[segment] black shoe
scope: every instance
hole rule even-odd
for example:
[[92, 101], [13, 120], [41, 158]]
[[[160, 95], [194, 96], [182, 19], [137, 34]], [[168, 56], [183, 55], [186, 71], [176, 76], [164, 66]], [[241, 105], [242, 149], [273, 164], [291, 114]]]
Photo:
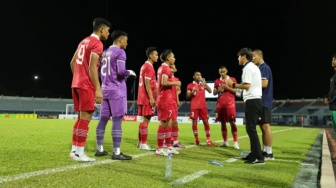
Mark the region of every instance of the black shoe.
[[101, 153], [98, 149], [97, 151], [96, 149], [95, 156], [104, 156], [108, 155], [108, 152], [106, 151], [102, 151]]
[[262, 154], [262, 155], [264, 158], [267, 154], [267, 152], [263, 151]]
[[274, 159], [272, 152], [271, 154], [267, 154], [267, 152], [265, 156], [264, 154], [264, 160], [275, 160], [275, 157]]
[[112, 158], [112, 160], [131, 160], [132, 158], [132, 156], [128, 156], [123, 154], [124, 153], [120, 153], [120, 155], [115, 155], [115, 153], [113, 153]]
[[242, 160], [246, 160], [247, 161], [253, 159], [253, 157], [251, 153], [247, 155], [247, 156], [242, 158]]
[[256, 157], [254, 160], [248, 160], [243, 163], [252, 164], [265, 164], [264, 160], [263, 159], [259, 159], [259, 161]]

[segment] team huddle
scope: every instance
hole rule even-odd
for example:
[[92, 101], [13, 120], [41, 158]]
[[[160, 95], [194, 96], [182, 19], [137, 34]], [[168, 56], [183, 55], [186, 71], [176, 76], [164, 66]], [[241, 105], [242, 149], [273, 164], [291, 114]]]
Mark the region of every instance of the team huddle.
[[[122, 137], [122, 117], [127, 111], [127, 98], [126, 79], [131, 76], [136, 77], [135, 71], [126, 69], [126, 54], [125, 50], [128, 44], [128, 33], [118, 30], [111, 33], [113, 44], [107, 49], [103, 51], [103, 45], [101, 40], [107, 40], [109, 35], [110, 23], [102, 18], [96, 18], [93, 23], [93, 34], [81, 41], [70, 64], [73, 74], [72, 93], [75, 111], [79, 112], [79, 116], [74, 125], [72, 137], [72, 147], [70, 156], [73, 160], [87, 162], [96, 160], [87, 156], [84, 151], [91, 118], [95, 109], [94, 103], [101, 104], [100, 117], [96, 130], [96, 141], [97, 147], [95, 156], [104, 156], [108, 155], [103, 146], [105, 130], [108, 121], [112, 116], [112, 128], [111, 132], [113, 147], [112, 160], [131, 160], [132, 157], [124, 154], [119, 150]], [[175, 63], [176, 59], [172, 50], [166, 48], [160, 55], [155, 47], [148, 47], [146, 51], [147, 59], [140, 69], [137, 100], [138, 114], [143, 119], [138, 128], [138, 148], [144, 150], [152, 150], [159, 156], [176, 155], [180, 153], [174, 148], [186, 148], [178, 141], [179, 133], [177, 117], [180, 103], [179, 98], [181, 91], [181, 81], [173, 75], [178, 71]], [[228, 75], [228, 69], [224, 66], [219, 66], [219, 78], [215, 80], [214, 88], [209, 87], [199, 71], [194, 72], [193, 81], [187, 85], [186, 99], [190, 101], [190, 118], [192, 122], [192, 129], [195, 140], [194, 145], [200, 145], [197, 122], [202, 119], [206, 137], [206, 144], [211, 147], [216, 145], [211, 141], [209, 119], [205, 96], [205, 91], [218, 96], [216, 107], [216, 121], [221, 122], [221, 129], [223, 140], [221, 147], [229, 147], [228, 136], [226, 124], [230, 124], [234, 143], [232, 148], [239, 149], [238, 140], [238, 130], [236, 124], [236, 114], [235, 97], [242, 97], [247, 106], [253, 106], [255, 102], [248, 102], [257, 99], [257, 104], [261, 103], [261, 85], [262, 79], [271, 80], [267, 78], [262, 78], [259, 70], [259, 77], [254, 77], [253, 72], [247, 72], [249, 68], [243, 69], [243, 82], [239, 85], [235, 78]], [[251, 164], [261, 164], [266, 157], [274, 160], [270, 144], [263, 140], [265, 150], [261, 153], [259, 139], [255, 139], [257, 121], [261, 116], [264, 122], [259, 124], [264, 132], [262, 124], [268, 124], [270, 120], [270, 111], [264, 111], [264, 108], [258, 106], [249, 112], [256, 112], [246, 117], [246, 130], [249, 135], [251, 144], [251, 152], [244, 160]], [[148, 128], [151, 119], [154, 115], [156, 110], [160, 122], [157, 131], [157, 146], [154, 150], [147, 144]], [[251, 62], [254, 55], [250, 49], [239, 54], [239, 63], [245, 66]], [[162, 64], [155, 72], [153, 64], [160, 60]], [[254, 83], [255, 78], [260, 80]], [[265, 112], [267, 116], [262, 116]], [[272, 139], [268, 136], [267, 140]], [[247, 61], [243, 62], [245, 57]], [[99, 81], [100, 75], [101, 85]], [[259, 150], [257, 146], [259, 142]]]

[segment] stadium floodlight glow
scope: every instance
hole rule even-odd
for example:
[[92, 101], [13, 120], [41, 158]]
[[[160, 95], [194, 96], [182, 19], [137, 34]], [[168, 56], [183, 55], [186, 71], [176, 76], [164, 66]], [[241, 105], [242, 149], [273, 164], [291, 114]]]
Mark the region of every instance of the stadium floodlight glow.
[[35, 81], [36, 80], [39, 78], [36, 74], [34, 77]]

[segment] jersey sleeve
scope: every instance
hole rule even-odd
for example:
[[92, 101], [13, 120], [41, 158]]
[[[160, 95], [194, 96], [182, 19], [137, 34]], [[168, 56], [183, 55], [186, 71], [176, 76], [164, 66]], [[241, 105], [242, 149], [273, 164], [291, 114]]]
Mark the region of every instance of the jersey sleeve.
[[261, 74], [262, 80], [270, 80], [270, 69], [264, 68], [262, 69], [261, 70]]
[[189, 83], [187, 86], [187, 91], [191, 91], [193, 88], [192, 84]]
[[230, 77], [231, 80], [235, 83], [237, 83], [236, 79], [234, 77]]
[[154, 76], [155, 78], [155, 73], [153, 69], [152, 70], [150, 66], [146, 66], [144, 70], [145, 75], [144, 76], [145, 78], [151, 80]]
[[119, 50], [117, 57], [116, 55], [117, 68], [117, 72], [119, 76], [128, 76], [130, 74], [129, 71], [126, 70], [126, 54], [124, 50]]
[[214, 89], [218, 89], [219, 85], [219, 83], [218, 78], [216, 81], [215, 79], [214, 85]]
[[162, 72], [161, 76], [162, 74], [162, 76], [165, 75], [169, 77], [170, 73], [169, 75], [170, 68], [168, 66], [164, 66], [166, 67], [163, 67]]
[[92, 45], [92, 50], [90, 51], [99, 55], [99, 57], [101, 57], [103, 52], [103, 45], [101, 41], [97, 40], [95, 40]]

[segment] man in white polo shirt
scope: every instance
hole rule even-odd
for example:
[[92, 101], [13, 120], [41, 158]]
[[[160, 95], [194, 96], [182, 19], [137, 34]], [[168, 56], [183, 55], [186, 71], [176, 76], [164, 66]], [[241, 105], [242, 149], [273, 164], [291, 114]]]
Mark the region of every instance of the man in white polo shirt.
[[262, 111], [262, 101], [261, 99], [262, 93], [261, 74], [259, 68], [252, 62], [253, 56], [252, 50], [248, 48], [241, 48], [238, 53], [238, 57], [239, 65], [243, 66], [242, 80], [241, 84], [235, 83], [231, 80], [227, 81], [227, 85], [231, 86], [234, 88], [243, 89], [243, 98], [245, 105], [246, 130], [250, 139], [251, 154], [242, 159], [246, 160], [245, 163], [252, 164], [265, 164], [261, 149], [260, 143], [256, 128], [259, 119]]

